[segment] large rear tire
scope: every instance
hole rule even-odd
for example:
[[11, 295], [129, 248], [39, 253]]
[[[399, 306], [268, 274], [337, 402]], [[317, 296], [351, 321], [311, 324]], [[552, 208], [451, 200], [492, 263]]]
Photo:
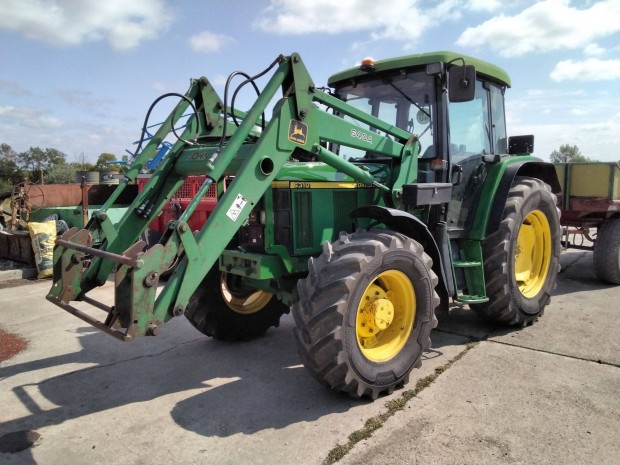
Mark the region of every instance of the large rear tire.
[[205, 335], [218, 339], [230, 341], [246, 340], [263, 335], [271, 327], [278, 327], [281, 315], [289, 312], [289, 308], [271, 294], [260, 290], [252, 289], [244, 289], [240, 277], [221, 272], [216, 265], [209, 272], [191, 298], [186, 310], [185, 315], [192, 325]]
[[593, 258], [595, 272], [598, 278], [612, 284], [620, 284], [620, 218], [616, 218], [605, 221], [598, 228], [596, 240], [594, 246]]
[[482, 244], [486, 290], [489, 301], [483, 304], [470, 305], [476, 312], [490, 321], [502, 324], [526, 326], [533, 323], [543, 314], [545, 306], [549, 303], [551, 294], [555, 287], [559, 267], [561, 230], [556, 199], [549, 186], [539, 179], [526, 177], [516, 177], [510, 190], [499, 229], [487, 237]]
[[354, 397], [368, 396], [374, 399], [383, 393], [388, 393], [407, 382], [411, 370], [420, 365], [423, 352], [430, 347], [430, 333], [437, 323], [434, 311], [440, 302], [435, 288], [439, 280], [431, 268], [433, 262], [419, 243], [401, 234], [383, 230], [370, 230], [351, 234], [341, 233], [339, 240], [331, 244], [324, 244], [323, 254], [310, 260], [308, 278], [298, 281], [299, 301], [292, 307], [296, 325], [295, 334], [301, 359], [313, 376], [334, 390], [345, 392]]

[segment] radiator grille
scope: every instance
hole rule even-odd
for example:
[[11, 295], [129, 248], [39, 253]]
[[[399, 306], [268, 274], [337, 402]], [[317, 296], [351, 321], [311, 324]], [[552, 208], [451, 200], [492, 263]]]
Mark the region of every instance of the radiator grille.
[[296, 244], [297, 248], [307, 248], [313, 246], [312, 215], [312, 196], [311, 192], [298, 192], [295, 196], [295, 210], [297, 223], [296, 228]]
[[333, 208], [334, 218], [333, 216], [334, 234], [334, 240], [341, 231], [353, 232], [354, 226], [354, 222], [349, 215], [352, 210], [356, 208], [357, 204], [357, 195], [355, 191], [334, 191], [333, 196]]

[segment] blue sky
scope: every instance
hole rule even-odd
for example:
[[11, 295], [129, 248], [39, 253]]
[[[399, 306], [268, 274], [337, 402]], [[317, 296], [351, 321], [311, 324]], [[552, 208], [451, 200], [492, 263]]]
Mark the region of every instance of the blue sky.
[[[510, 74], [513, 86], [507, 93], [508, 135], [535, 134], [535, 154], [544, 159], [563, 143], [578, 145], [584, 155], [603, 161], [620, 160], [620, 0], [582, 1], [556, 0], [533, 1], [467, 0], [305, 0], [219, 0], [0, 0], [0, 141], [21, 152], [31, 146], [56, 148], [66, 153], [69, 161], [94, 161], [102, 151], [123, 155], [138, 137], [147, 108], [162, 92], [185, 92], [192, 77], [208, 76], [222, 95], [224, 79], [234, 70], [253, 74], [265, 68], [279, 54], [300, 53], [317, 85], [325, 85], [328, 76], [369, 56], [378, 59], [439, 50], [450, 50], [470, 55], [498, 64]], [[158, 122], [171, 108], [173, 101], [162, 103], [151, 121]], [[251, 102], [250, 91], [240, 101]]]

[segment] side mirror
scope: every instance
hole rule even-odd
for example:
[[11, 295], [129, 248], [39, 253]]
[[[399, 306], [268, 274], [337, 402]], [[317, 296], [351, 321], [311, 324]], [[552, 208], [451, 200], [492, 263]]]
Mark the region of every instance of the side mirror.
[[465, 102], [473, 100], [475, 92], [476, 72], [474, 66], [470, 65], [466, 65], [464, 66], [454, 66], [450, 68], [448, 79], [448, 88], [449, 98], [451, 102]]
[[534, 149], [534, 135], [523, 135], [521, 136], [513, 136], [508, 138], [508, 154], [512, 155], [523, 154], [529, 154], [533, 153]]

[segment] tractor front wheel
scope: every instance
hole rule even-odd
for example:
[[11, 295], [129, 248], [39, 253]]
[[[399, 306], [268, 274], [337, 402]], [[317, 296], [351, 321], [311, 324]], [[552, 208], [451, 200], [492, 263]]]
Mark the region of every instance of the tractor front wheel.
[[246, 340], [262, 335], [272, 326], [278, 327], [281, 315], [289, 312], [289, 307], [280, 302], [277, 298], [270, 293], [255, 289], [248, 288], [243, 285], [243, 278], [220, 271], [216, 264], [209, 272], [191, 298], [186, 310], [185, 315], [193, 326], [204, 334], [218, 339], [231, 341]]
[[411, 369], [420, 365], [423, 352], [430, 347], [430, 331], [437, 323], [434, 311], [440, 302], [435, 288], [439, 280], [431, 268], [433, 262], [419, 243], [401, 234], [383, 230], [371, 230], [342, 235], [334, 244], [324, 244], [323, 254], [310, 260], [308, 278], [298, 281], [299, 301], [292, 307], [296, 325], [295, 334], [301, 359], [313, 376], [334, 390], [343, 391], [354, 397], [368, 396], [374, 398], [383, 393], [388, 393], [407, 382]]
[[559, 270], [561, 232], [556, 198], [549, 186], [539, 179], [526, 177], [517, 177], [510, 190], [499, 229], [484, 240], [482, 246], [488, 303], [471, 305], [477, 313], [489, 320], [500, 324], [525, 326], [533, 323], [543, 312], [556, 285], [557, 274]]

